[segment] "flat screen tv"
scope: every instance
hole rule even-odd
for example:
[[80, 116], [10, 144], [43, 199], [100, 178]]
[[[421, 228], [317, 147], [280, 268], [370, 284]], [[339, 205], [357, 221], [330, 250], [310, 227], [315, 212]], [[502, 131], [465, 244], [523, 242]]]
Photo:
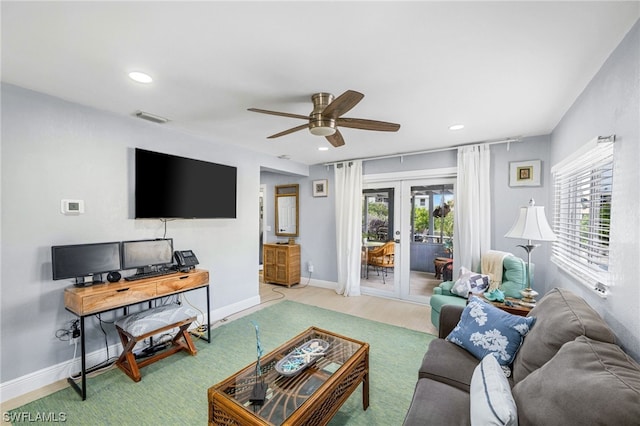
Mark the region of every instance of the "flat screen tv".
[[76, 284], [82, 284], [86, 282], [100, 283], [102, 280], [101, 274], [121, 270], [121, 263], [120, 242], [108, 242], [104, 243], [51, 246], [52, 262], [52, 274], [54, 280], [68, 279], [71, 278], [76, 279]]
[[135, 219], [153, 218], [236, 218], [237, 168], [229, 166], [135, 148]]

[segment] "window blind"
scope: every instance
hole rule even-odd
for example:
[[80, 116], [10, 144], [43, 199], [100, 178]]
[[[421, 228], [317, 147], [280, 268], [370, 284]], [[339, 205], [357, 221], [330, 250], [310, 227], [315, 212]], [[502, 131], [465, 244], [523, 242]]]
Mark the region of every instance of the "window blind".
[[552, 246], [552, 261], [564, 270], [600, 294], [605, 296], [610, 283], [609, 263], [610, 249], [609, 240], [611, 221], [611, 208], [613, 177], [613, 136], [605, 138], [598, 138], [587, 144], [585, 149], [556, 165], [551, 170], [554, 182], [554, 206], [553, 227], [558, 239]]

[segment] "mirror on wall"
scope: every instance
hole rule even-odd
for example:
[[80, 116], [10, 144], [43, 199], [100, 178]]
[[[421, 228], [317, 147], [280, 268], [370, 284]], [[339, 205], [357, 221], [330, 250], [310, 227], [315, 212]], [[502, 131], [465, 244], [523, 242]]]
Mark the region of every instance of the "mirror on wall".
[[288, 185], [279, 185], [275, 187], [275, 233], [277, 236], [296, 237], [299, 235], [299, 213], [298, 202], [299, 184], [290, 184]]

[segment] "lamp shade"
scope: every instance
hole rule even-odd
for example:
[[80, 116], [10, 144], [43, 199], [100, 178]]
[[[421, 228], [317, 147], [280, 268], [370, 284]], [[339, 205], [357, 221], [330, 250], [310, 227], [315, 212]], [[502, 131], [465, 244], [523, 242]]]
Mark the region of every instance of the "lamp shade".
[[528, 207], [522, 207], [517, 220], [510, 230], [504, 236], [508, 238], [513, 238], [542, 241], [555, 241], [557, 238], [547, 222], [544, 212], [544, 207], [540, 206], [535, 206], [535, 201], [531, 199]]

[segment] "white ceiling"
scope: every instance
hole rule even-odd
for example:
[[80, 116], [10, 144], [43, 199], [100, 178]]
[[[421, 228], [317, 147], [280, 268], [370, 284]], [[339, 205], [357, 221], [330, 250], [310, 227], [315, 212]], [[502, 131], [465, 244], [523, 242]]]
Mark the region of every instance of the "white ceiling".
[[[549, 134], [640, 15], [640, 2], [394, 2], [390, 1], [322, 2], [12, 2], [2, 1], [2, 81], [129, 117], [139, 109], [171, 119], [164, 126], [274, 155], [288, 155], [294, 161], [307, 164], [431, 149], [511, 137]], [[247, 112], [249, 106], [306, 115], [312, 110], [311, 94], [322, 91], [339, 95], [349, 88], [366, 94], [364, 100], [344, 116], [401, 123], [398, 133], [341, 129], [347, 145], [333, 149], [323, 137], [314, 136], [304, 130], [272, 140], [266, 136], [305, 123], [301, 120]], [[149, 86], [131, 81], [126, 75], [131, 70], [145, 71], [155, 79]], [[462, 122], [466, 129], [452, 133], [447, 126]], [[331, 147], [327, 152], [317, 151], [320, 146]]]

